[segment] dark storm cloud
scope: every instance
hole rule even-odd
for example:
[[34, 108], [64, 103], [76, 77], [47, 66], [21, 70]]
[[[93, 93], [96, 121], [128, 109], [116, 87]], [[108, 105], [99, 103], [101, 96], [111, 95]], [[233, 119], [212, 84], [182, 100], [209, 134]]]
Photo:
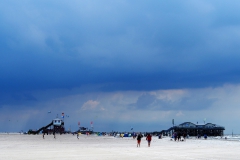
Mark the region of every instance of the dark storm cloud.
[[0, 47], [0, 83], [1, 93], [63, 88], [71, 89], [88, 84], [101, 85], [100, 90], [106, 91], [123, 90], [145, 90], [179, 88], [188, 88], [216, 86], [226, 83], [238, 83], [240, 79], [239, 49], [238, 44], [240, 38], [238, 24], [239, 19], [236, 13], [239, 2], [235, 0], [236, 4], [216, 1], [187, 1], [183, 2], [173, 1], [113, 1], [72, 1], [68, 3], [64, 1], [43, 1], [39, 2], [27, 1], [11, 2], [1, 2]]
[[28, 105], [32, 103], [36, 103], [38, 101], [37, 98], [32, 95], [33, 94], [27, 93], [10, 93], [12, 94], [8, 93], [9, 94], [3, 93], [1, 91], [0, 96], [0, 108], [5, 105], [18, 105], [20, 106], [24, 104], [24, 105], [28, 104]]
[[134, 104], [129, 105], [134, 107], [134, 109], [149, 109], [151, 108], [151, 104], [155, 102], [153, 101], [156, 101], [156, 96], [148, 94], [144, 94], [139, 97], [138, 98], [136, 103]]
[[200, 94], [196, 95], [184, 96], [180, 98], [182, 99], [176, 100], [172, 100], [165, 98], [160, 99], [155, 96], [157, 95], [153, 95], [151, 94], [147, 93], [138, 97], [136, 103], [128, 105], [130, 109], [141, 110], [159, 110], [163, 111], [180, 110], [186, 110], [191, 111], [204, 110], [210, 108], [215, 101], [217, 101], [217, 99], [212, 98], [208, 98], [205, 96]]

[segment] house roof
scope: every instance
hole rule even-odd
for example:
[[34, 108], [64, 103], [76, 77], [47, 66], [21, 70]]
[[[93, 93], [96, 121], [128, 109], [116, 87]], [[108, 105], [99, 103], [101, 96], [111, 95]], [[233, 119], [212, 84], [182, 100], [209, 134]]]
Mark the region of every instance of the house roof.
[[185, 128], [220, 128], [224, 129], [224, 127], [216, 124], [211, 123], [201, 124], [197, 124], [190, 122], [185, 122], [181, 124], [180, 124], [177, 126], [174, 127]]

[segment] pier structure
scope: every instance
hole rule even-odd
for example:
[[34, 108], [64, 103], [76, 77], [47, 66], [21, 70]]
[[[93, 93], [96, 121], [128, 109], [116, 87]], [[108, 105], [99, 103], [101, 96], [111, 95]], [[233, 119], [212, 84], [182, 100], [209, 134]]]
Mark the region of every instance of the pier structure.
[[170, 135], [171, 135], [175, 132], [185, 134], [191, 136], [204, 136], [206, 134], [208, 136], [223, 136], [225, 128], [222, 126], [215, 124], [210, 123], [202, 124], [197, 124], [190, 122], [185, 122], [179, 125], [175, 126], [174, 126], [170, 128], [167, 130], [163, 130], [159, 133], [165, 136]]

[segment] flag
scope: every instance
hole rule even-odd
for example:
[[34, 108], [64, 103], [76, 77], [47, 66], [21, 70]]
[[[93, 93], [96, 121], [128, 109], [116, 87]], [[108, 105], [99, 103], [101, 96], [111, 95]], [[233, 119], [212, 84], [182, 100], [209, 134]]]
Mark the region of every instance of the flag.
[[78, 122], [78, 126], [80, 126], [80, 122]]
[[64, 113], [62, 113], [62, 118], [64, 118]]
[[93, 127], [93, 122], [91, 120], [90, 125], [91, 123], [91, 127]]

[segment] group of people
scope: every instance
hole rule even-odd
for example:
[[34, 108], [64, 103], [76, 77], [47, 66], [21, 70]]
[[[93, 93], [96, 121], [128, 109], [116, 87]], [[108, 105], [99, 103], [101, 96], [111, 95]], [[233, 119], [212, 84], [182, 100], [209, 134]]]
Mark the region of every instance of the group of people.
[[[203, 136], [206, 141], [207, 138], [207, 134], [203, 134], [205, 135]], [[199, 139], [201, 139], [201, 135], [199, 133], [197, 137]]]
[[[45, 139], [45, 132], [42, 133], [43, 139]], [[55, 139], [56, 139], [56, 135], [54, 131], [53, 134]]]
[[[185, 133], [178, 132], [174, 132], [172, 136], [172, 139], [173, 137], [175, 141], [185, 141], [187, 137], [188, 138], [190, 136]], [[198, 139], [201, 139], [201, 134], [199, 134], [195, 137]], [[208, 136], [206, 135], [208, 134], [204, 134], [204, 139], [206, 140]]]
[[[185, 141], [186, 137], [187, 137], [186, 133], [174, 132], [172, 138], [174, 138], [175, 141]], [[180, 138], [183, 137], [183, 139]]]
[[[143, 137], [143, 136], [140, 132], [137, 136], [137, 147], [140, 147], [141, 141], [141, 140]], [[151, 134], [147, 134], [146, 139], [148, 142], [148, 147], [150, 147], [151, 142], [152, 138]]]

